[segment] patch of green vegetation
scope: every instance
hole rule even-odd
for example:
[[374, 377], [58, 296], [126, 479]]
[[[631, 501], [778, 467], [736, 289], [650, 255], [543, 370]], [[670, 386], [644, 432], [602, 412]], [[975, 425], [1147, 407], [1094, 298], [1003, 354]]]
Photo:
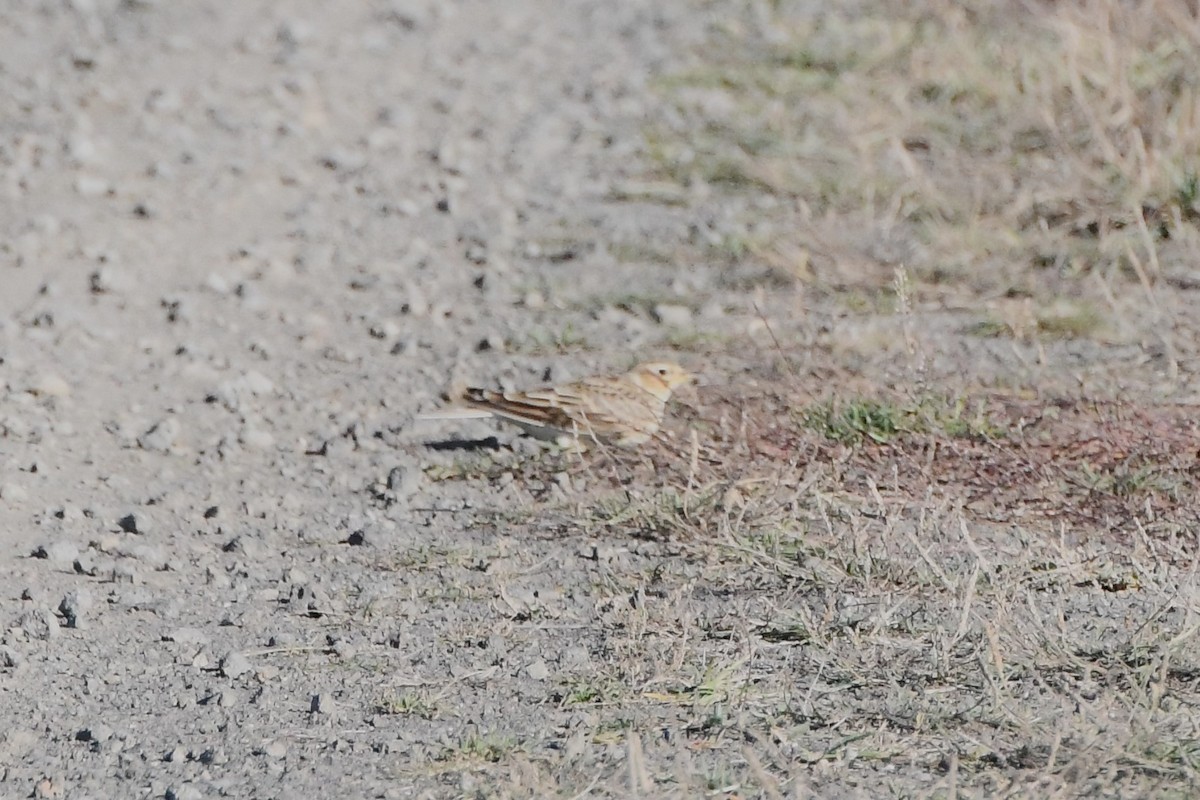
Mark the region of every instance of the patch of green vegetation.
[[1103, 326], [1103, 317], [1092, 306], [1078, 306], [1069, 309], [1049, 310], [1037, 316], [1037, 332], [1041, 335], [1053, 338], [1086, 338], [1095, 335]]
[[830, 439], [838, 442], [856, 444], [868, 439], [880, 443], [885, 443], [902, 431], [905, 416], [903, 411], [895, 405], [873, 400], [857, 400], [846, 403], [831, 402], [806, 410], [804, 418], [805, 424]]
[[574, 327], [574, 323], [568, 322], [562, 329], [536, 328], [521, 338], [515, 338], [506, 342], [506, 350], [511, 353], [526, 355], [564, 354], [589, 350], [591, 346], [586, 337]]
[[595, 705], [614, 702], [622, 698], [627, 692], [625, 686], [618, 681], [603, 676], [577, 678], [569, 683], [564, 689], [561, 701], [561, 707], [577, 705]]
[[679, 259], [676, 252], [656, 246], [649, 242], [627, 241], [625, 242], [613, 242], [608, 245], [608, 251], [613, 258], [622, 263], [651, 264], [670, 266], [676, 264]]
[[1119, 497], [1133, 497], [1150, 492], [1160, 492], [1174, 495], [1179, 492], [1181, 485], [1180, 477], [1169, 470], [1155, 465], [1141, 465], [1121, 463], [1112, 466], [1100, 467], [1085, 462], [1079, 465], [1080, 482], [1089, 490]]
[[[797, 565], [812, 556], [823, 559], [823, 554], [809, 546], [806, 537], [807, 525], [799, 521], [785, 518], [782, 525], [769, 525], [758, 530], [740, 531], [735, 534], [734, 542], [737, 546], [727, 557], [732, 557], [738, 554], [777, 564]], [[723, 504], [728, 508], [729, 503], [723, 500]]]
[[681, 352], [709, 351], [730, 341], [729, 336], [710, 331], [674, 329], [669, 332], [664, 340], [664, 344], [672, 350]]
[[755, 633], [765, 641], [775, 643], [809, 644], [815, 638], [813, 632], [801, 621], [789, 623], [775, 623], [758, 628]]
[[754, 254], [763, 245], [759, 241], [746, 235], [726, 234], [717, 241], [709, 245], [708, 252], [711, 258], [732, 261], [740, 261]]
[[600, 307], [614, 307], [635, 314], [651, 315], [655, 306], [661, 304], [677, 303], [679, 299], [665, 293], [635, 293], [627, 292], [608, 295], [599, 295], [591, 297], [582, 308], [587, 311]]
[[1180, 181], [1177, 191], [1176, 199], [1181, 208], [1190, 215], [1200, 214], [1200, 176], [1194, 171], [1188, 170]]
[[436, 482], [462, 480], [460, 481], [492, 480], [512, 471], [515, 466], [511, 463], [501, 461], [489, 455], [465, 455], [445, 464], [433, 464], [424, 469], [425, 476], [430, 480]]
[[649, 182], [626, 182], [613, 186], [609, 194], [610, 199], [619, 202], [637, 202], [652, 203], [669, 206], [681, 206], [687, 203], [687, 194], [676, 182], [656, 181]]
[[746, 685], [746, 662], [738, 660], [721, 666], [711, 666], [706, 669], [702, 678], [693, 689], [693, 699], [696, 704], [705, 706], [728, 701]]
[[408, 692], [397, 694], [388, 692], [377, 705], [378, 713], [386, 715], [417, 716], [427, 720], [432, 720], [437, 716], [438, 712], [436, 705], [427, 698], [414, 692]]
[[[1186, 775], [1195, 775], [1200, 769], [1200, 743], [1190, 736], [1177, 739], [1151, 741], [1145, 744], [1141, 754], [1144, 763], [1160, 770], [1175, 769]], [[1181, 789], [1174, 793], [1163, 793], [1157, 796], [1164, 798], [1187, 798], [1194, 789], [1186, 791]]]
[[588, 242], [567, 235], [555, 237], [551, 236], [541, 238], [531, 243], [527, 248], [526, 255], [533, 258], [540, 258], [555, 263], [569, 262], [577, 258], [580, 254], [588, 252], [591, 246]]
[[693, 173], [708, 183], [717, 185], [727, 189], [736, 189], [744, 191], [759, 191], [774, 192], [777, 188], [758, 171], [755, 164], [750, 159], [727, 156], [714, 156], [701, 160], [694, 165]]
[[744, 688], [746, 681], [745, 663], [739, 660], [722, 665], [708, 665], [696, 683], [680, 686], [662, 691], [654, 691], [643, 693], [642, 698], [669, 704], [689, 705], [698, 708], [712, 708], [710, 719], [716, 724], [721, 725], [725, 723], [723, 711], [725, 704]]
[[634, 720], [623, 717], [613, 719], [602, 720], [597, 726], [592, 736], [592, 741], [597, 744], [613, 746], [620, 745], [624, 742], [629, 731], [637, 729], [637, 724]]
[[973, 406], [964, 398], [956, 397], [952, 399], [929, 397], [917, 405], [918, 414], [926, 421], [928, 431], [941, 433], [954, 438], [972, 438], [995, 439], [1003, 438], [1005, 431], [997, 422], [988, 416], [982, 403], [978, 403]]
[[857, 285], [838, 292], [837, 302], [848, 311], [858, 315], [894, 315], [902, 309], [893, 285], [886, 285], [871, 286], [865, 285]]
[[603, 702], [604, 698], [600, 688], [589, 682], [581, 680], [567, 690], [561, 703], [565, 706], [599, 703]]
[[964, 329], [964, 333], [968, 335], [984, 338], [998, 338], [1011, 335], [1014, 332], [1009, 324], [999, 320], [989, 318], [970, 324]]
[[901, 404], [866, 398], [847, 401], [833, 401], [809, 408], [803, 414], [804, 424], [832, 440], [848, 444], [860, 444], [866, 440], [884, 444], [902, 434], [937, 433], [956, 438], [1001, 438], [1004, 431], [988, 418], [982, 406], [971, 407], [964, 398], [946, 398], [929, 395]]
[[486, 735], [472, 734], [461, 741], [456, 748], [447, 748], [442, 755], [442, 761], [457, 761], [461, 760], [480, 761], [490, 763], [498, 763], [511, 753], [518, 749], [518, 743], [515, 737], [492, 734]]

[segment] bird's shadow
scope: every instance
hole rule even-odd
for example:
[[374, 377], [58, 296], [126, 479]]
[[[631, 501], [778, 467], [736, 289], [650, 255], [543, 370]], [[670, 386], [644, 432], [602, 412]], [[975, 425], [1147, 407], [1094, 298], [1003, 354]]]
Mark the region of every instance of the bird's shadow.
[[424, 443], [425, 447], [433, 451], [444, 452], [464, 451], [471, 452], [483, 450], [496, 451], [502, 448], [496, 435], [480, 439], [463, 439], [455, 438], [443, 440], [429, 441]]

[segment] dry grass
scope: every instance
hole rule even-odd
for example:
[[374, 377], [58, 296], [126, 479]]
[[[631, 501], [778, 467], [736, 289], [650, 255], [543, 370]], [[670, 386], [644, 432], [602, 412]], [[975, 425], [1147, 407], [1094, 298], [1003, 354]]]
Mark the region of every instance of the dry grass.
[[[1200, 494], [1195, 489], [1194, 425], [1175, 408], [1134, 409], [1069, 401], [1034, 404], [995, 400], [862, 401], [876, 416], [896, 415], [887, 437], [845, 436], [776, 396], [751, 401], [708, 388], [675, 416], [675, 438], [647, 452], [595, 452], [588, 460], [543, 453], [536, 468], [567, 472], [575, 494], [548, 500], [515, 526], [523, 539], [574, 537], [621, 546], [644, 538], [657, 544], [654, 569], [611, 566], [593, 589], [604, 659], [551, 690], [549, 702], [588, 715], [587, 745], [613, 754], [598, 767], [602, 785], [619, 784], [634, 757], [643, 796], [919, 796], [1184, 796], [1200, 777], [1194, 708], [1200, 704], [1200, 595], [1193, 540]], [[565, 795], [581, 788], [545, 773]], [[964, 407], [975, 425], [959, 427]]]
[[[642, 597], [642, 607], [615, 614], [609, 645], [622, 651], [617, 673], [572, 685], [562, 702], [591, 706], [606, 719], [639, 719], [648, 705], [687, 709], [689, 749], [707, 752], [703, 763], [737, 764], [723, 779], [751, 797], [769, 782], [822, 792], [849, 781], [878, 787], [878, 772], [897, 774], [893, 790], [928, 781], [918, 796], [951, 796], [954, 790], [998, 796], [1118, 796], [1158, 787], [1193, 785], [1200, 761], [1190, 709], [1200, 702], [1200, 592], [1190, 531], [1196, 528], [1195, 454], [1179, 447], [1196, 439], [1191, 421], [1173, 409], [1135, 410], [1068, 403], [1027, 407], [987, 405], [988, 432], [902, 425], [883, 443], [865, 435], [847, 444], [823, 430], [788, 424], [792, 411], [778, 402], [750, 403], [709, 393], [691, 410], [697, 419], [717, 420], [696, 452], [686, 442], [649, 460], [590, 466], [624, 486], [572, 511], [574, 531], [604, 538], [638, 536], [667, 539], [679, 563], [699, 564], [698, 573], [666, 565], [650, 579], [631, 575], [610, 591]], [[724, 614], [687, 619], [696, 594], [723, 597]], [[736, 744], [745, 741], [761, 761], [754, 769]], [[1075, 473], [1084, 466], [1113, 480], [1085, 480]], [[654, 678], [629, 666], [657, 660]], [[693, 790], [718, 788], [710, 781], [689, 784]], [[1155, 478], [1117, 480], [1143, 470]], [[1102, 431], [1103, 436], [1082, 440], [1083, 430]]]
[[[675, 439], [647, 452], [489, 461], [442, 477], [492, 480], [511, 471], [529, 515], [505, 520], [528, 538], [573, 536], [596, 543], [593, 634], [603, 647], [603, 663], [556, 686], [548, 701], [587, 716], [566, 750], [602, 749], [589, 780], [546, 765], [537, 779], [563, 796], [880, 797], [1187, 797], [1200, 785], [1200, 585], [1196, 558], [1198, 450], [1194, 408], [1157, 400], [1100, 401], [1070, 377], [1053, 386], [1021, 384], [1024, 346], [1044, 363], [1044, 347], [1087, 340], [1100, 363], [1117, 344], [1158, 342], [1167, 379], [1180, 384], [1180, 350], [1195, 327], [1169, 309], [1193, 309], [1200, 209], [1200, 114], [1192, 85], [1200, 69], [1200, 15], [1183, 1], [861, 3], [832, 7], [763, 2], [727, 15], [694, 69], [661, 81], [671, 110], [648, 134], [655, 175], [612, 199], [680, 206], [712, 197], [727, 213], [697, 237], [703, 258], [726, 265], [727, 292], [755, 291], [786, 310], [789, 286], [826, 312], [904, 318], [878, 335], [917, 363], [941, 336], [912, 307], [942, 302], [972, 319], [965, 336], [1013, 339], [1009, 375], [987, 384], [964, 354], [954, 384], [931, 385], [920, 366], [909, 383], [885, 388], [838, 362], [839, 351], [804, 355], [783, 329], [771, 352], [739, 350], [736, 340], [691, 343], [735, 356], [773, 392], [706, 389], [675, 412]], [[1130, 376], [1130, 396], [1161, 397], [1140, 374]], [[639, 558], [601, 555], [614, 542]]]
[[[1200, 22], [1186, 1], [1045, 3], [998, 0], [994, 2], [890, 4], [866, 2], [809, 13], [778, 3], [771, 12], [730, 21], [696, 70], [665, 81], [678, 113], [652, 135], [652, 148], [665, 177], [685, 184], [706, 183], [755, 198], [741, 228], [721, 232], [715, 241], [734, 258], [750, 255], [783, 275], [823, 288], [885, 287], [896, 262], [908, 264], [924, 294], [1041, 295], [1050, 286], [1076, 288], [1084, 276], [1156, 282], [1164, 277], [1164, 262], [1178, 253], [1195, 254], [1200, 116], [1190, 78], [1200, 70]], [[763, 217], [763, 197], [777, 198], [781, 205]]]

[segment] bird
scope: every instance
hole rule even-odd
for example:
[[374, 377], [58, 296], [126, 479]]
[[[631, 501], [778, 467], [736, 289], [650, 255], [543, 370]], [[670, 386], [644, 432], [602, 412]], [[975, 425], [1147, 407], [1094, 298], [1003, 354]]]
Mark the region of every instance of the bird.
[[500, 391], [468, 387], [460, 397], [461, 405], [419, 415], [422, 420], [497, 418], [513, 423], [534, 437], [586, 450], [585, 438], [630, 449], [646, 443], [658, 433], [668, 401], [675, 389], [695, 379], [680, 365], [670, 362], [646, 362], [623, 374], [592, 376], [566, 384], [523, 391]]

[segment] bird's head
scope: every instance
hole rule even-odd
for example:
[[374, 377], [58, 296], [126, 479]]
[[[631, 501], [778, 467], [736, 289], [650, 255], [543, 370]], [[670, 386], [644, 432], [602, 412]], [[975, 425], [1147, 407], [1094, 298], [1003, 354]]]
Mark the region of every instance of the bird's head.
[[637, 366], [629, 374], [631, 379], [640, 386], [666, 402], [672, 391], [680, 386], [693, 381], [694, 377], [686, 370], [678, 364], [671, 362], [647, 362]]

